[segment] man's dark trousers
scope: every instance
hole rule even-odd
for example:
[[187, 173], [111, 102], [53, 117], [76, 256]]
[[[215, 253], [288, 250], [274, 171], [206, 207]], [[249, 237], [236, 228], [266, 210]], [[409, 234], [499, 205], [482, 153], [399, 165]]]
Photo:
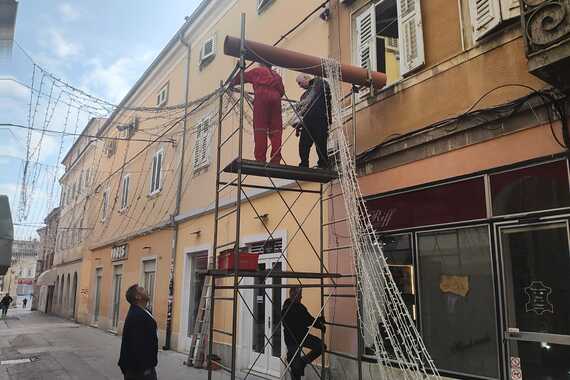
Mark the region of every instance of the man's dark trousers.
[[[294, 370], [297, 368], [297, 360], [302, 360], [308, 364], [312, 362], [322, 354], [323, 346], [321, 339], [313, 335], [309, 334], [306, 338], [303, 343], [303, 347], [309, 348], [310, 352], [301, 359], [301, 350], [298, 345], [292, 345], [287, 347], [287, 361], [290, 365], [293, 380], [298, 380], [305, 373], [298, 373]], [[293, 359], [296, 352], [297, 354]]]
[[157, 376], [156, 371], [153, 367], [152, 369], [147, 370], [142, 373], [125, 373], [124, 376], [124, 380], [157, 380]]
[[303, 126], [300, 134], [299, 147], [299, 155], [301, 160], [300, 167], [309, 167], [309, 160], [310, 150], [314, 142], [319, 159], [318, 164], [319, 167], [324, 168], [328, 167], [327, 145], [328, 133], [328, 126], [317, 123], [311, 123], [311, 124]]

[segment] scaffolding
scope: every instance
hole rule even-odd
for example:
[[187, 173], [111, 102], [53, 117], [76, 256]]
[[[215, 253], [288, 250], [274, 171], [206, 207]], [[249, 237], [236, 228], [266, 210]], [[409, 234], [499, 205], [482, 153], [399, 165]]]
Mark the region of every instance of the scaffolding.
[[[325, 246], [325, 231], [338, 223], [342, 223], [343, 219], [328, 221], [324, 220], [324, 207], [326, 202], [343, 195], [342, 193], [326, 195], [332, 189], [336, 174], [329, 170], [304, 168], [288, 165], [278, 165], [244, 159], [244, 121], [246, 105], [251, 107], [244, 85], [245, 58], [246, 54], [245, 39], [245, 15], [242, 14], [239, 64], [234, 71], [239, 77], [239, 99], [231, 104], [230, 108], [239, 107], [239, 126], [222, 139], [224, 118], [231, 112], [224, 110], [224, 95], [228, 90], [224, 83], [220, 81], [216, 159], [216, 181], [213, 246], [210, 267], [205, 274], [210, 277], [209, 308], [209, 328], [207, 357], [208, 379], [212, 380], [214, 364], [228, 373], [232, 380], [238, 377], [237, 359], [239, 302], [246, 306], [248, 313], [241, 318], [256, 318], [241, 291], [254, 289], [262, 291], [270, 302], [275, 302], [266, 290], [297, 287], [306, 288], [316, 288], [320, 290], [320, 313], [315, 317], [324, 316], [329, 297], [351, 297], [359, 301], [354, 273], [331, 273], [326, 266], [325, 257], [329, 252], [347, 250], [350, 246]], [[281, 249], [280, 257], [287, 266], [287, 271], [280, 267], [259, 271], [240, 271], [239, 257], [243, 249], [241, 242], [242, 211], [243, 205], [248, 205], [262, 224], [267, 236], [266, 243], [274, 238], [275, 232], [288, 215], [294, 220], [297, 229], [291, 240]], [[362, 380], [362, 357], [364, 349], [360, 320], [355, 310], [356, 324], [352, 325], [325, 321], [326, 326], [355, 330], [358, 341], [355, 356], [325, 348], [325, 333], [321, 329], [322, 353], [320, 360], [320, 371], [311, 364], [312, 369], [321, 380], [327, 378], [327, 356], [332, 355], [356, 361], [358, 372], [358, 380]], [[293, 270], [285, 254], [290, 243], [299, 233], [306, 239], [318, 262], [319, 272], [301, 272]], [[254, 189], [271, 191], [282, 201], [287, 211], [273, 229], [269, 228], [267, 221], [255, 206], [255, 200], [245, 189]], [[320, 221], [319, 236], [311, 236], [305, 230], [304, 225], [313, 210], [302, 220], [296, 216], [293, 210], [294, 203], [302, 196], [316, 198]], [[231, 332], [215, 328], [216, 304], [220, 302], [231, 302]], [[231, 338], [231, 354], [228, 366], [216, 358], [214, 347], [215, 334]], [[267, 346], [273, 346], [272, 337], [281, 327], [281, 320], [271, 325], [270, 335], [264, 329], [263, 348], [245, 373], [245, 378], [251, 375], [254, 367]], [[235, 230], [230, 241], [221, 241], [219, 223], [229, 218], [235, 219]], [[229, 249], [233, 251], [233, 263], [231, 271], [218, 268], [218, 254]], [[237, 157], [223, 167], [221, 163], [223, 150], [237, 138]], [[219, 203], [223, 193], [235, 188], [237, 199], [229, 206]], [[355, 142], [355, 92], [353, 88], [351, 105], [352, 109], [353, 147]], [[297, 192], [297, 197], [291, 205], [283, 195], [288, 192]], [[264, 185], [248, 180], [257, 177], [265, 177], [271, 185]], [[286, 373], [281, 373], [281, 379], [285, 376], [290, 364], [285, 362], [280, 354], [279, 358]], [[337, 294], [337, 288], [355, 289], [352, 293]], [[288, 180], [295, 186], [282, 186], [275, 181]], [[230, 297], [216, 296], [220, 291], [232, 293]], [[285, 279], [295, 280], [299, 283], [283, 283]], [[254, 280], [252, 284], [242, 281], [247, 278]], [[265, 280], [273, 280], [268, 285]], [[297, 350], [302, 350], [302, 342]], [[300, 280], [310, 280], [304, 283]]]

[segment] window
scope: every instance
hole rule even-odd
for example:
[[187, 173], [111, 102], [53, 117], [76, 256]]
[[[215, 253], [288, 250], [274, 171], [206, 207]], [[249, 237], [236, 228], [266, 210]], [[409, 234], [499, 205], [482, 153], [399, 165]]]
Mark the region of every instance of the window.
[[372, 5], [356, 16], [354, 24], [356, 29], [355, 48], [355, 64], [367, 69], [386, 73], [388, 78], [388, 84], [393, 83], [421, 66], [425, 63], [420, 3], [420, 0], [383, 0]]
[[479, 226], [460, 229], [418, 233], [417, 237], [419, 258], [420, 312], [423, 339], [438, 368], [459, 373], [474, 374], [489, 378], [498, 378], [499, 372], [495, 302], [491, 256], [488, 226]]
[[520, 0], [469, 0], [470, 22], [472, 26], [474, 42], [487, 35], [503, 22], [514, 18], [520, 16]]
[[90, 183], [90, 168], [89, 168], [85, 170], [84, 183], [85, 187], [88, 187]]
[[126, 174], [123, 178], [122, 184], [121, 199], [121, 209], [126, 209], [128, 206], [128, 196], [129, 190], [130, 176]]
[[257, 10], [258, 14], [259, 14], [265, 10], [274, 0], [257, 0]]
[[105, 190], [102, 195], [101, 217], [101, 219], [102, 223], [106, 219], [108, 210], [109, 194], [109, 190]]
[[78, 182], [78, 186], [77, 190], [78, 196], [82, 193], [83, 181], [83, 171], [82, 171], [79, 177]]
[[164, 151], [160, 150], [153, 155], [152, 164], [151, 174], [150, 189], [150, 195], [157, 193], [161, 190], [161, 176], [163, 161]]
[[207, 39], [206, 39], [202, 45], [200, 53], [200, 62], [201, 64], [212, 59], [215, 55], [216, 51], [216, 36], [212, 36]]
[[157, 106], [161, 107], [162, 106], [166, 105], [167, 101], [168, 101], [169, 89], [169, 83], [166, 83], [161, 89], [158, 94], [157, 97]]
[[206, 117], [197, 125], [196, 130], [196, 141], [194, 146], [193, 155], [193, 169], [195, 172], [200, 169], [209, 165], [209, 149], [211, 134], [210, 117]]
[[116, 147], [117, 145], [116, 140], [112, 139], [107, 139], [106, 143], [105, 141], [104, 149], [105, 153], [108, 158], [112, 157], [115, 153], [116, 151]]
[[156, 260], [152, 259], [154, 260], [149, 260], [143, 261], [143, 286], [147, 292], [149, 296], [148, 309], [152, 312], [153, 305], [155, 284], [156, 268]]

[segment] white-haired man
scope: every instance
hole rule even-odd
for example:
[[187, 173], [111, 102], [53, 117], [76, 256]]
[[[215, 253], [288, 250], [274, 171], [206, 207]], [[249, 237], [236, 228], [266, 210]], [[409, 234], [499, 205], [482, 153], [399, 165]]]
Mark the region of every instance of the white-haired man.
[[323, 78], [310, 76], [305, 74], [300, 74], [297, 78], [298, 85], [305, 90], [297, 107], [298, 112], [301, 118], [300, 122], [296, 124], [297, 131], [297, 135], [300, 136], [299, 145], [300, 167], [309, 167], [310, 150], [314, 142], [318, 157], [318, 168], [329, 168], [329, 162], [327, 154], [327, 147], [328, 131], [331, 120], [331, 116], [330, 103], [331, 99], [330, 88], [327, 82]]

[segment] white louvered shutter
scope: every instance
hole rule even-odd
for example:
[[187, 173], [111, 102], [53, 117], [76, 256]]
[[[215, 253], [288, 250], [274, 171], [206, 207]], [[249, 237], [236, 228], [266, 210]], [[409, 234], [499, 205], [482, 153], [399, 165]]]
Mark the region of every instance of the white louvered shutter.
[[423, 32], [420, 3], [420, 0], [397, 0], [398, 22], [398, 28], [400, 47], [400, 70], [402, 77], [421, 66], [425, 63]]
[[209, 154], [208, 154], [211, 136], [210, 120], [209, 116], [200, 122], [197, 127], [196, 134], [196, 140], [194, 148], [193, 163], [193, 167], [194, 171], [195, 171], [209, 164]]
[[[356, 50], [356, 64], [368, 70], [377, 71], [376, 45], [376, 28], [375, 5], [373, 5], [356, 18], [356, 29], [357, 33]], [[369, 94], [369, 90], [363, 89], [359, 93], [359, 100], [364, 98]]]
[[469, 0], [470, 11], [473, 28], [473, 36], [475, 41], [476, 41], [483, 37], [491, 31], [498, 25], [501, 23], [501, 5], [499, 0]]
[[520, 16], [520, 0], [501, 0], [501, 4], [502, 18], [504, 20], [506, 20]]

